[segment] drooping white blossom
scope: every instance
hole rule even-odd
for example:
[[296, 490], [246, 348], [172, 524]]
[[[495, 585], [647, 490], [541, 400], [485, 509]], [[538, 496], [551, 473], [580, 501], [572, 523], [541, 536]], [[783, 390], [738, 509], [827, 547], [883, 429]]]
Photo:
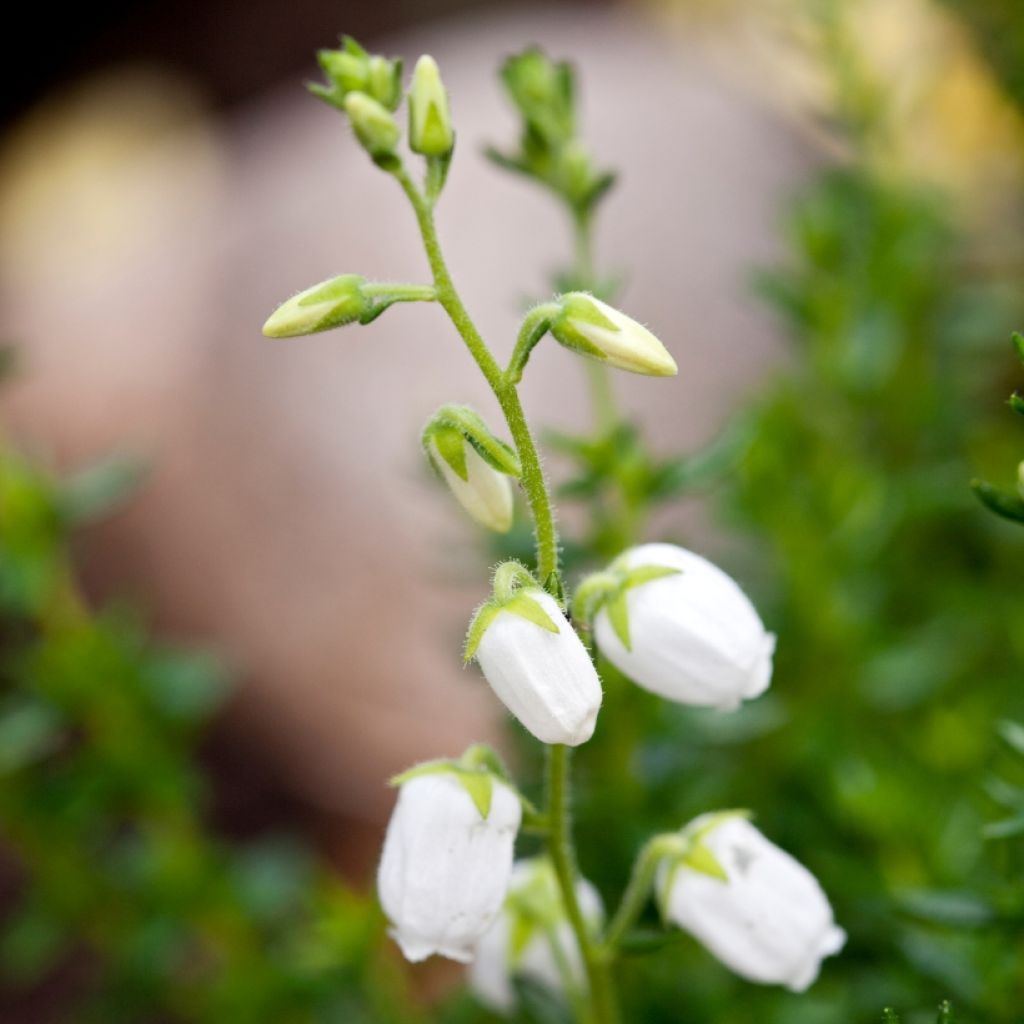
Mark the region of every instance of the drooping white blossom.
[[492, 467], [468, 442], [464, 446], [464, 465], [467, 476], [464, 480], [442, 455], [437, 446], [436, 440], [432, 438], [429, 442], [428, 453], [433, 463], [464, 510], [476, 521], [485, 527], [500, 533], [505, 533], [511, 528], [514, 512], [513, 493], [510, 476]]
[[642, 687], [678, 703], [729, 710], [765, 691], [770, 683], [775, 637], [766, 631], [755, 608], [734, 580], [702, 556], [671, 544], [653, 543], [631, 548], [614, 563], [622, 573], [654, 565], [677, 572], [625, 588], [621, 595], [627, 626], [617, 628], [614, 606], [602, 604], [594, 619], [594, 635], [601, 652], [617, 668]]
[[[683, 864], [662, 868], [662, 901], [667, 918], [696, 937], [715, 956], [738, 975], [754, 982], [783, 985], [796, 992], [805, 990], [817, 979], [822, 959], [838, 952], [845, 943], [846, 933], [836, 925], [828, 899], [814, 876], [801, 864], [770, 841], [748, 821], [739, 816], [722, 816], [722, 820], [702, 835], [701, 840], [724, 871], [727, 881]], [[689, 827], [700, 829], [702, 818]]]
[[494, 610], [476, 646], [474, 654], [486, 679], [498, 697], [527, 730], [543, 743], [576, 746], [588, 741], [593, 733], [602, 698], [600, 681], [586, 649], [554, 598], [536, 586], [522, 590], [507, 606]]
[[[514, 866], [508, 896], [496, 922], [479, 942], [469, 974], [470, 989], [486, 1005], [500, 1012], [510, 1012], [515, 1004], [513, 977], [522, 976], [554, 993], [565, 994], [566, 985], [580, 991], [587, 985], [584, 966], [576, 938], [563, 906], [557, 882], [549, 859], [540, 857], [517, 862]], [[586, 879], [578, 878], [575, 893], [585, 921], [596, 930], [603, 918], [603, 906], [597, 890]]]
[[486, 818], [456, 775], [447, 771], [415, 776], [401, 784], [398, 800], [388, 826], [378, 874], [378, 891], [383, 909], [392, 925], [391, 932], [407, 959], [416, 962], [436, 953], [464, 963], [471, 959], [475, 945], [494, 922], [506, 896], [511, 872], [514, 842], [521, 819], [520, 798], [504, 783], [494, 780]]
[[627, 371], [651, 376], [673, 376], [678, 372], [675, 361], [658, 338], [639, 323], [588, 293], [573, 292], [564, 294], [556, 300], [560, 312], [550, 321], [551, 333], [560, 344], [581, 354]]

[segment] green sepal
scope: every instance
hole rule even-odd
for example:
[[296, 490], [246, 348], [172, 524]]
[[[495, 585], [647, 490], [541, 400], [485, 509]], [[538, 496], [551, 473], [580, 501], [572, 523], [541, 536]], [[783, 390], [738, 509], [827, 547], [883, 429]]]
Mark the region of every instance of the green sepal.
[[627, 598], [624, 590], [620, 589], [604, 603], [604, 609], [612, 627], [623, 646], [628, 651], [632, 651]]
[[486, 631], [501, 609], [492, 602], [486, 602], [476, 611], [468, 629], [463, 654], [463, 659], [466, 664], [474, 659], [480, 643]]
[[451, 431], [460, 435], [459, 442], [460, 453], [454, 462], [446, 456], [446, 460], [463, 481], [467, 479], [464, 454], [461, 450], [462, 442], [470, 444], [481, 458], [494, 469], [515, 478], [521, 477], [521, 467], [518, 456], [512, 447], [494, 435], [482, 417], [468, 405], [446, 404], [438, 409], [429, 419], [422, 432], [422, 442], [429, 455], [429, 442], [439, 432]]
[[668, 867], [662, 874], [656, 895], [659, 911], [663, 920], [667, 919], [668, 900], [676, 872], [683, 866], [728, 884], [729, 875], [703, 840], [724, 821], [734, 818], [751, 819], [752, 813], [746, 809], [730, 809], [705, 815], [686, 826], [677, 834], [679, 842], [678, 850], [667, 857]]
[[493, 779], [490, 774], [477, 772], [469, 772], [458, 770], [454, 774], [472, 800], [482, 818], [486, 820], [489, 815], [493, 797]]
[[451, 774], [462, 786], [484, 820], [488, 818], [493, 801], [494, 782], [499, 781], [513, 791], [527, 813], [536, 814], [536, 807], [519, 792], [500, 756], [488, 744], [472, 744], [459, 759], [438, 759], [420, 763], [392, 777], [388, 784], [396, 788], [413, 779], [434, 774]]
[[626, 595], [630, 589], [658, 579], [680, 574], [681, 570], [659, 565], [646, 565], [626, 570], [620, 562], [613, 562], [607, 571], [594, 574], [584, 580], [578, 589], [573, 603], [573, 615], [583, 621], [590, 624], [600, 610], [604, 609], [617, 636], [627, 651], [632, 650], [628, 606]]
[[464, 651], [464, 661], [469, 662], [474, 658], [484, 635], [499, 613], [505, 611], [518, 616], [552, 633], [560, 633], [560, 627], [530, 592], [543, 593], [534, 576], [519, 562], [512, 560], [500, 564], [495, 570], [492, 587], [492, 597], [478, 608], [469, 625]]
[[454, 132], [452, 146], [444, 155], [426, 157], [427, 168], [425, 183], [428, 200], [433, 204], [442, 191], [446, 182], [454, 154], [455, 140]]
[[464, 438], [463, 434], [453, 427], [447, 426], [442, 426], [435, 429], [431, 435], [431, 439], [439, 454], [458, 477], [464, 481], [468, 480], [468, 468], [466, 458]]
[[559, 633], [560, 629], [538, 602], [527, 594], [521, 593], [504, 605], [500, 610], [516, 615], [552, 633]]
[[562, 316], [567, 319], [574, 320], [589, 324], [617, 334], [621, 328], [608, 318], [597, 306], [590, 295], [584, 292], [564, 294], [556, 300], [562, 308]]
[[704, 843], [696, 842], [691, 847], [683, 859], [682, 864], [693, 870], [724, 882], [729, 882], [729, 876], [713, 853]]

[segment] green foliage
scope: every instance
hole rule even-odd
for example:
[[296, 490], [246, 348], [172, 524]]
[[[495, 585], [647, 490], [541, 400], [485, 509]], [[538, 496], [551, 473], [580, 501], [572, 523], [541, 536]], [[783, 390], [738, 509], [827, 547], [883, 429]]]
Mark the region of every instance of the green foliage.
[[135, 617], [113, 609], [91, 613], [75, 591], [65, 528], [84, 512], [91, 516], [124, 494], [126, 476], [120, 463], [109, 463], [59, 484], [8, 449], [0, 447], [0, 826], [24, 878], [15, 905], [0, 924], [0, 977], [7, 992], [55, 986], [73, 964], [80, 980], [62, 1003], [74, 1020], [293, 1021], [415, 1021], [382, 944], [379, 914], [349, 891], [292, 840], [273, 839], [237, 848], [212, 835], [203, 815], [204, 782], [195, 764], [195, 742], [225, 692], [225, 681], [210, 657], [155, 647]]

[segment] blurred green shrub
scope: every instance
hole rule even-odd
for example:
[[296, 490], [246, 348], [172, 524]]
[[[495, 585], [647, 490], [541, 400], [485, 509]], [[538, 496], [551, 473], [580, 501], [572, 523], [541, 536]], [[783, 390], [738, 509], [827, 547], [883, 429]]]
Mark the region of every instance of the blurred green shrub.
[[41, 989], [54, 1005], [53, 1019], [117, 1021], [415, 1022], [381, 941], [382, 921], [374, 908], [334, 879], [300, 844], [280, 838], [238, 848], [216, 838], [203, 818], [204, 782], [194, 762], [195, 741], [225, 692], [225, 681], [209, 657], [155, 647], [134, 615], [112, 609], [91, 613], [77, 595], [66, 541], [69, 529], [120, 495], [131, 474], [112, 462], [60, 484], [0, 443], [0, 826], [4, 848], [14, 855], [20, 880], [15, 903], [0, 920], [0, 986], [12, 1001], [18, 992]]

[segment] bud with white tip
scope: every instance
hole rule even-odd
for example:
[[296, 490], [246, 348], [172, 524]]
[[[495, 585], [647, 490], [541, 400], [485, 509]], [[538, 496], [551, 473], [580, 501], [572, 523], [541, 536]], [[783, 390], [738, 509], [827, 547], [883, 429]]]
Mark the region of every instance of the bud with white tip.
[[400, 786], [399, 797], [388, 826], [378, 874], [378, 891], [382, 907], [392, 925], [391, 933], [407, 959], [416, 962], [436, 953], [464, 963], [472, 959], [474, 948], [497, 918], [507, 892], [512, 866], [513, 848], [522, 813], [521, 798], [502, 777], [497, 777], [485, 764], [473, 763], [476, 748], [471, 748], [461, 761], [433, 762], [415, 767], [393, 781]]
[[602, 698], [601, 684], [587, 650], [553, 597], [541, 589], [526, 569], [516, 563], [504, 563], [495, 574], [494, 597], [477, 611], [468, 631], [465, 660], [475, 659], [497, 696], [528, 731], [543, 743], [577, 746], [591, 739]]
[[[469, 973], [469, 988], [483, 1004], [501, 1013], [509, 1013], [515, 1006], [514, 977], [524, 977], [559, 996], [584, 990], [587, 980], [577, 939], [566, 914], [556, 876], [548, 857], [518, 861], [514, 866], [505, 904], [496, 922], [478, 943]], [[586, 923], [596, 932], [603, 921], [603, 906], [597, 890], [586, 879], [578, 878], [575, 885], [577, 900]]]
[[467, 406], [447, 405], [437, 411], [424, 428], [422, 439], [425, 452], [433, 468], [446, 483], [460, 504], [472, 518], [485, 527], [504, 534], [512, 527], [514, 506], [511, 479], [520, 476], [519, 460], [512, 448], [496, 437], [477, 413]]
[[428, 157], [443, 157], [450, 153], [454, 145], [454, 135], [451, 122], [447, 93], [444, 87], [436, 61], [430, 55], [423, 55], [418, 60], [414, 70], [412, 85], [408, 95], [409, 111], [409, 146], [415, 152]]
[[374, 300], [365, 293], [366, 280], [360, 276], [350, 274], [338, 276], [313, 286], [297, 294], [277, 308], [263, 326], [263, 334], [268, 337], [278, 338], [308, 335], [365, 319], [374, 310]]
[[583, 292], [570, 292], [562, 295], [555, 300], [560, 312], [550, 321], [550, 331], [559, 343], [581, 354], [627, 371], [654, 376], [673, 376], [678, 372], [675, 362], [659, 339], [644, 327], [624, 314], [591, 295]]
[[654, 542], [629, 549], [604, 572], [583, 583], [577, 591], [578, 616], [593, 622], [594, 638], [603, 655], [624, 674], [645, 689], [678, 703], [729, 710], [767, 690], [770, 681], [775, 640], [765, 629], [754, 607], [733, 579], [706, 559], [675, 545]]
[[702, 815], [683, 832], [704, 850], [700, 868], [688, 864], [685, 858], [662, 864], [659, 886], [663, 916], [696, 937], [720, 961], [741, 977], [763, 984], [778, 984], [801, 993], [817, 979], [822, 959], [838, 952], [845, 945], [846, 933], [836, 925], [828, 899], [814, 876], [799, 862], [771, 842], [740, 813]]
[[376, 160], [393, 155], [401, 135], [400, 128], [389, 110], [375, 99], [362, 92], [351, 92], [345, 96], [344, 107], [357, 138], [367, 152]]

